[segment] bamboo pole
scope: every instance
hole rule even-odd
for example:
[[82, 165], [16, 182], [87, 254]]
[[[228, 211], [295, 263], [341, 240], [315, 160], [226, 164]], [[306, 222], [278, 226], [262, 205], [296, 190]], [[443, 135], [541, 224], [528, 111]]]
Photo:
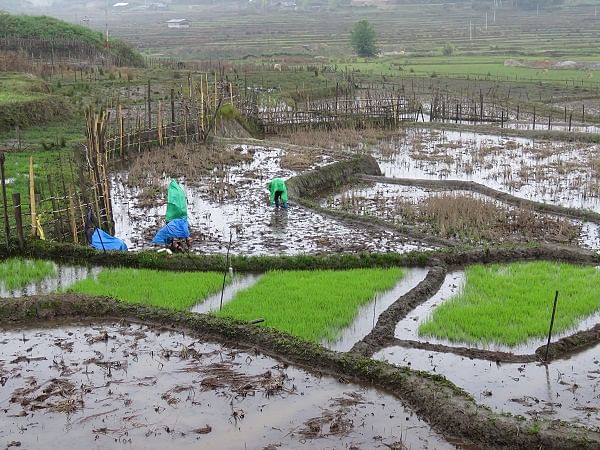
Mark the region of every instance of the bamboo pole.
[[72, 233], [73, 241], [76, 245], [78, 243], [78, 239], [76, 223], [73, 200], [71, 191], [69, 188], [68, 197], [68, 214], [71, 232]]
[[33, 158], [31, 155], [29, 166], [29, 176], [30, 206], [32, 226], [32, 236], [35, 237], [37, 236], [37, 230], [36, 223], [37, 219], [36, 214], [35, 188], [35, 184], [33, 162]]

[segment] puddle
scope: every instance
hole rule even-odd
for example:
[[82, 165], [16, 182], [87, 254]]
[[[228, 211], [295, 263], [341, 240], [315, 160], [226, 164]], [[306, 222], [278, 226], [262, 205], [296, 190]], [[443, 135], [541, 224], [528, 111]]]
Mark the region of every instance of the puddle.
[[[180, 180], [187, 192], [190, 227], [192, 231], [194, 251], [202, 253], [226, 253], [230, 234], [232, 238], [231, 253], [244, 255], [277, 254], [291, 255], [302, 253], [345, 252], [367, 251], [374, 252], [404, 252], [430, 248], [411, 242], [391, 231], [347, 225], [339, 221], [292, 204], [288, 210], [278, 209], [267, 205], [266, 182], [275, 177], [288, 178], [296, 173], [279, 167], [282, 150], [245, 146], [244, 152], [251, 151], [254, 159], [250, 162], [231, 167], [228, 172], [226, 182], [236, 188], [236, 196], [223, 202], [212, 201], [205, 179], [195, 180], [193, 185]], [[139, 189], [126, 187], [127, 172], [120, 172], [112, 176], [111, 185], [116, 231], [116, 235], [125, 240], [129, 248], [135, 250], [150, 248], [153, 232], [163, 222], [166, 204], [149, 208], [139, 207], [137, 199]]]
[[32, 448], [55, 442], [75, 448], [109, 448], [127, 446], [131, 448], [162, 449], [169, 447], [215, 449], [264, 448], [304, 449], [309, 448], [399, 448], [400, 441], [408, 448], [450, 449], [454, 447], [408, 410], [394, 397], [373, 389], [341, 382], [331, 377], [316, 376], [260, 354], [242, 352], [216, 344], [203, 343], [181, 333], [134, 324], [105, 323], [92, 325], [70, 324], [56, 328], [18, 329], [1, 329], [0, 334], [1, 349], [0, 372], [3, 386], [0, 392], [0, 413], [3, 417], [0, 432], [0, 444]]
[[395, 364], [444, 376], [473, 396], [477, 402], [484, 404], [496, 411], [522, 415], [534, 419], [558, 419], [593, 427], [600, 426], [600, 405], [598, 398], [600, 387], [600, 364], [597, 347], [593, 348], [567, 359], [555, 361], [546, 366], [535, 363], [521, 364], [498, 364], [494, 362], [467, 358], [451, 354], [396, 347], [389, 347], [375, 354], [374, 359], [384, 360]]
[[595, 161], [599, 145], [577, 143], [553, 142], [469, 132], [412, 129], [390, 143], [380, 145], [374, 153], [385, 175], [389, 177], [439, 179], [444, 178], [474, 181], [505, 192], [532, 200], [556, 204], [567, 207], [589, 208], [600, 212], [600, 192]]
[[[223, 293], [222, 304], [224, 305], [232, 300], [238, 292], [254, 285], [262, 276], [261, 274], [235, 274], [231, 283], [225, 286]], [[191, 310], [191, 312], [200, 313], [208, 313], [219, 309], [221, 304], [221, 291], [208, 297], [202, 302], [194, 306]]]
[[[428, 300], [415, 308], [410, 314], [396, 325], [395, 337], [401, 340], [409, 340], [425, 342], [453, 347], [464, 347], [475, 348], [493, 351], [508, 352], [522, 355], [533, 354], [537, 348], [547, 343], [547, 337], [532, 339], [526, 343], [515, 346], [509, 346], [495, 343], [485, 344], [478, 344], [454, 342], [429, 336], [418, 336], [418, 327], [429, 318], [435, 308], [452, 297], [458, 294], [465, 284], [465, 271], [448, 273], [439, 291]], [[582, 320], [574, 327], [569, 330], [559, 333], [553, 333], [552, 342], [580, 331], [588, 330], [600, 322], [600, 310]]]
[[333, 342], [323, 341], [322, 345], [333, 350], [344, 352], [350, 350], [354, 344], [364, 338], [367, 334], [371, 332], [379, 317], [385, 310], [399, 298], [411, 290], [422, 281], [426, 276], [429, 270], [418, 268], [406, 269], [406, 276], [392, 289], [376, 295], [374, 300], [368, 304], [363, 306], [359, 309], [355, 320], [350, 326], [344, 329], [339, 339]]
[[57, 290], [66, 288], [78, 281], [92, 276], [96, 276], [102, 268], [94, 268], [75, 266], [64, 266], [55, 264], [56, 270], [56, 275], [48, 278], [41, 281], [32, 283], [22, 288], [18, 288], [13, 290], [6, 290], [0, 282], [0, 298], [28, 296], [44, 294], [57, 291]]

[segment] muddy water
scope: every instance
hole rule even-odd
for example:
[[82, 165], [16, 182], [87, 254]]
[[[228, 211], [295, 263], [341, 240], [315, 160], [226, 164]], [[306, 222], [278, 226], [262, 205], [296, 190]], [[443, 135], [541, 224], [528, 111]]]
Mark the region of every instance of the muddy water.
[[235, 297], [237, 293], [254, 285], [263, 275], [257, 274], [245, 274], [243, 275], [235, 274], [231, 283], [225, 286], [222, 295], [220, 291], [208, 297], [200, 303], [194, 306], [190, 311], [197, 313], [209, 313], [207, 312], [218, 310], [221, 304], [224, 305], [229, 302]]
[[600, 202], [596, 176], [592, 168], [598, 145], [540, 141], [469, 132], [444, 131], [412, 129], [389, 145], [381, 147], [374, 152], [385, 175], [389, 177], [424, 178], [434, 179], [445, 178], [475, 181], [496, 189], [529, 199], [557, 204], [569, 207], [589, 208], [600, 212]]
[[95, 276], [100, 272], [101, 268], [95, 268], [72, 266], [64, 266], [55, 264], [56, 271], [56, 275], [48, 278], [41, 281], [32, 283], [22, 288], [11, 290], [7, 290], [0, 282], [0, 298], [15, 297], [43, 294], [53, 292], [70, 286], [79, 280]]
[[[445, 345], [446, 346], [478, 348], [493, 351], [509, 352], [516, 354], [533, 354], [537, 348], [547, 343], [547, 337], [532, 339], [525, 343], [514, 346], [509, 346], [497, 343], [483, 344], [476, 344], [460, 342], [451, 342], [447, 340], [428, 336], [419, 336], [418, 329], [421, 324], [429, 319], [435, 308], [451, 298], [459, 294], [465, 283], [465, 272], [457, 271], [448, 274], [438, 292], [428, 300], [417, 307], [404, 319], [397, 323], [395, 337], [402, 340], [413, 340]], [[589, 329], [600, 322], [600, 311], [579, 321], [576, 326], [560, 333], [553, 333], [552, 342], [576, 332]], [[551, 301], [553, 291], [549, 291], [549, 301]]]
[[[232, 254], [284, 254], [367, 251], [380, 252], [392, 251], [403, 252], [422, 248], [418, 243], [406, 241], [394, 233], [386, 230], [367, 229], [347, 225], [336, 220], [292, 204], [288, 210], [278, 209], [267, 205], [266, 182], [275, 177], [288, 178], [296, 173], [279, 167], [283, 150], [245, 146], [242, 151], [253, 155], [253, 161], [229, 168], [226, 182], [236, 189], [235, 197], [219, 202], [211, 198], [209, 190], [210, 179], [193, 180], [193, 184], [180, 179], [187, 192], [190, 225], [194, 239], [194, 250], [203, 253], [226, 253], [230, 232], [232, 237]], [[131, 249], [149, 248], [153, 233], [163, 222], [166, 204], [162, 204], [152, 207], [139, 207], [137, 199], [140, 190], [126, 187], [126, 172], [113, 175], [111, 186], [116, 225], [116, 235], [124, 239]], [[169, 181], [164, 178], [165, 187]]]
[[[392, 223], [402, 223], [404, 219], [399, 209], [399, 203], [406, 202], [414, 204], [435, 196], [446, 195], [471, 198], [491, 203], [507, 211], [515, 211], [516, 207], [508, 204], [486, 195], [466, 190], [449, 190], [400, 185], [385, 183], [373, 183], [369, 185], [354, 186], [344, 191], [320, 200], [321, 206], [366, 215], [370, 215], [384, 219]], [[547, 213], [536, 213], [540, 220], [565, 221], [581, 229], [577, 243], [581, 246], [593, 250], [600, 250], [600, 226], [593, 223], [566, 219]]]
[[375, 390], [342, 382], [326, 376], [317, 377], [260, 354], [241, 352], [215, 344], [206, 344], [177, 332], [121, 323], [122, 324], [64, 325], [54, 329], [46, 328], [0, 331], [0, 372], [3, 387], [0, 391], [0, 446], [18, 445], [22, 448], [46, 448], [58, 442], [67, 447], [97, 449], [121, 447], [130, 448], [163, 449], [169, 447], [214, 449], [267, 448], [391, 448], [401, 440], [409, 448], [447, 449], [453, 447], [393, 397]]
[[535, 363], [521, 364], [497, 364], [493, 362], [467, 358], [451, 354], [396, 347], [389, 347], [375, 354], [374, 358], [444, 376], [473, 396], [478, 402], [486, 405], [496, 411], [522, 415], [531, 418], [559, 419], [594, 427], [600, 427], [600, 361], [598, 355], [598, 346], [567, 359], [555, 361], [546, 366]]
[[379, 317], [392, 303], [412, 289], [426, 277], [428, 269], [415, 268], [413, 269], [406, 269], [406, 274], [402, 280], [392, 289], [376, 295], [372, 302], [363, 306], [358, 310], [356, 318], [350, 326], [343, 330], [339, 339], [333, 342], [323, 341], [322, 345], [333, 350], [340, 351], [349, 351], [353, 346], [356, 343], [372, 331]]

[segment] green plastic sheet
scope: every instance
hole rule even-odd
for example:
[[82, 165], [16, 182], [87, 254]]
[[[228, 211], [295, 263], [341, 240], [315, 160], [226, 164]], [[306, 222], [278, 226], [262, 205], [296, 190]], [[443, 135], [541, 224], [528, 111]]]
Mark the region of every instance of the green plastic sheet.
[[182, 187], [178, 184], [176, 180], [171, 180], [168, 189], [168, 201], [165, 219], [167, 223], [172, 220], [182, 218], [187, 220], [187, 200], [185, 192]]

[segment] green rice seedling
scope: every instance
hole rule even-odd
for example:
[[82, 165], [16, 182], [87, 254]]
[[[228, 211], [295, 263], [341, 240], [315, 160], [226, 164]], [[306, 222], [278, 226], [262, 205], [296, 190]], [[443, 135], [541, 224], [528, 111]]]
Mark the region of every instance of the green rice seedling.
[[278, 271], [268, 272], [252, 287], [241, 292], [216, 315], [244, 320], [265, 319], [265, 325], [317, 343], [324, 339], [335, 340], [342, 329], [350, 324], [356, 316], [359, 307], [371, 301], [376, 293], [392, 288], [406, 273], [399, 268], [387, 269], [357, 269], [342, 271], [321, 270], [311, 271]]
[[12, 290], [24, 287], [32, 283], [37, 282], [56, 275], [56, 268], [55, 264], [49, 261], [37, 260], [32, 260], [20, 258], [11, 258], [0, 263], [0, 283], [8, 290]]
[[467, 268], [465, 288], [460, 293], [435, 309], [431, 317], [418, 328], [420, 336], [431, 336], [448, 339], [453, 342], [488, 343], [497, 343], [513, 346], [524, 343], [533, 338], [542, 338], [547, 335], [555, 292], [560, 291], [553, 332], [558, 333], [574, 328], [577, 322], [600, 309], [600, 270], [595, 268], [554, 262], [539, 261], [514, 263], [506, 265], [477, 265]]
[[117, 268], [104, 270], [94, 279], [89, 278], [79, 281], [69, 288], [66, 292], [74, 292], [98, 296], [108, 296], [129, 303], [137, 303], [179, 310], [185, 310], [202, 301], [209, 295], [219, 291], [223, 281], [223, 274], [215, 272], [173, 272], [143, 269]]

